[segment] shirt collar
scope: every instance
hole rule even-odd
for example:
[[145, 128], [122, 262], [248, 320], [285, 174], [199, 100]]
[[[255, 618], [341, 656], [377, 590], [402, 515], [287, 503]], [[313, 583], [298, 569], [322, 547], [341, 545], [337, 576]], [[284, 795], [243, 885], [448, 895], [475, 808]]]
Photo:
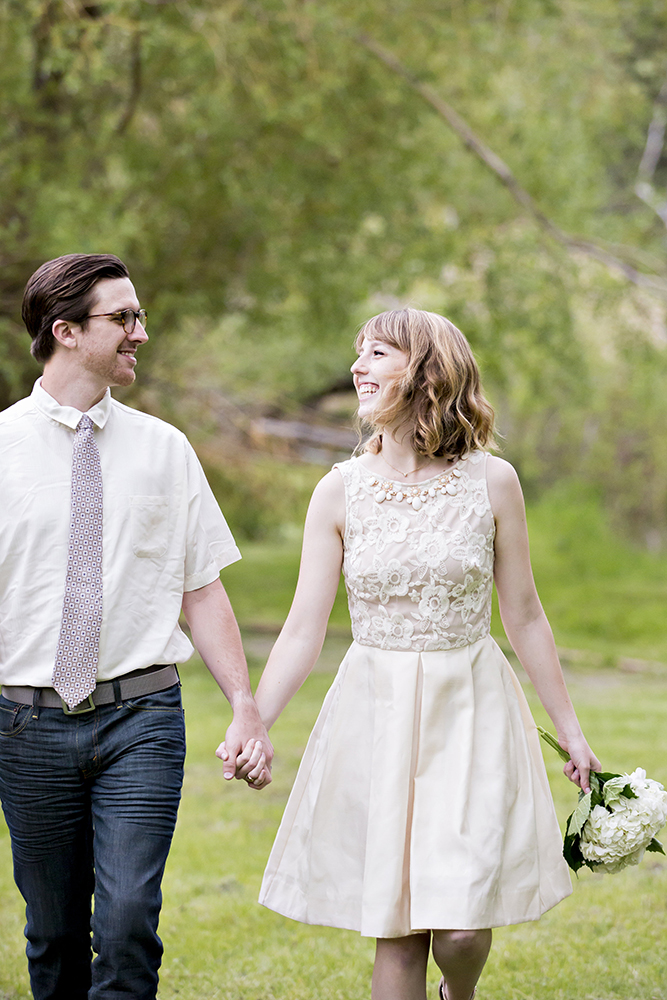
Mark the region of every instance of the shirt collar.
[[[36, 381], [31, 394], [32, 399], [37, 409], [55, 421], [61, 423], [74, 430], [77, 427], [83, 412], [72, 406], [61, 405], [48, 393], [41, 387], [41, 377]], [[103, 428], [109, 417], [111, 410], [112, 398], [108, 387], [105, 394], [100, 401], [88, 410], [87, 414], [98, 428]]]

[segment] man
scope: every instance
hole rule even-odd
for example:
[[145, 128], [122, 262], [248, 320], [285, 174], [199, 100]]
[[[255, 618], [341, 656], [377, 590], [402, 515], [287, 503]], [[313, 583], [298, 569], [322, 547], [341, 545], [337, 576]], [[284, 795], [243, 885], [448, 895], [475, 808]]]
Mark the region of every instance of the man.
[[258, 788], [270, 781], [271, 744], [254, 704], [236, 622], [218, 572], [241, 557], [189, 443], [174, 427], [112, 400], [108, 387], [133, 383], [137, 349], [147, 340], [146, 318], [124, 264], [113, 255], [71, 254], [46, 263], [28, 280], [22, 314], [33, 341], [31, 351], [45, 368], [31, 395], [0, 413], [0, 683], [0, 796], [12, 839], [15, 879], [26, 902], [29, 971], [35, 1000], [154, 999], [163, 947], [157, 934], [161, 880], [175, 824], [183, 773], [184, 729], [176, 661], [187, 659], [194, 650], [177, 624], [181, 607], [203, 660], [233, 707], [234, 717], [220, 748], [225, 778], [242, 777]]

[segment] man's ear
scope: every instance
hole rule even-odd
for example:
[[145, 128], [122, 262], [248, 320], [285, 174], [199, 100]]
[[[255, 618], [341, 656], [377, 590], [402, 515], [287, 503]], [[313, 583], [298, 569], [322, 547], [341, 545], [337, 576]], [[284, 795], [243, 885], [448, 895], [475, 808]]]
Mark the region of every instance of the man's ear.
[[73, 349], [78, 345], [74, 331], [74, 327], [78, 329], [78, 324], [72, 324], [68, 321], [57, 319], [52, 325], [52, 333], [57, 343], [68, 349]]

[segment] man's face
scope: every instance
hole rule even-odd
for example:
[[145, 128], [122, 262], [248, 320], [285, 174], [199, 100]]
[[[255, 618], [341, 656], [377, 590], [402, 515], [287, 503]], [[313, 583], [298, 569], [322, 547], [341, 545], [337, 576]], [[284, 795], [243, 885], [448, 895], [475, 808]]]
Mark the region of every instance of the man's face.
[[121, 322], [109, 315], [96, 314], [116, 314], [125, 309], [139, 310], [140, 306], [134, 287], [129, 278], [101, 279], [94, 287], [94, 297], [88, 314], [96, 316], [87, 320], [86, 328], [81, 330], [77, 337], [77, 360], [84, 371], [97, 377], [104, 386], [128, 386], [135, 380], [136, 351], [138, 346], [146, 342], [149, 337], [138, 319], [131, 334], [126, 333]]

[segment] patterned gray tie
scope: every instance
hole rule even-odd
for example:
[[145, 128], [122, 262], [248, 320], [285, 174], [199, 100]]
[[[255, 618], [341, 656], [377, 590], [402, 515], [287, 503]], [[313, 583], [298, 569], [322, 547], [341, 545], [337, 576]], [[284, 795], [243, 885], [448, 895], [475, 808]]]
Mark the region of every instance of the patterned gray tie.
[[71, 510], [69, 548], [61, 628], [56, 655], [52, 684], [70, 710], [87, 698], [95, 688], [102, 617], [102, 552], [103, 508], [102, 479], [99, 453], [94, 438], [93, 423], [90, 417], [84, 414], [76, 428], [73, 447], [71, 490]]

